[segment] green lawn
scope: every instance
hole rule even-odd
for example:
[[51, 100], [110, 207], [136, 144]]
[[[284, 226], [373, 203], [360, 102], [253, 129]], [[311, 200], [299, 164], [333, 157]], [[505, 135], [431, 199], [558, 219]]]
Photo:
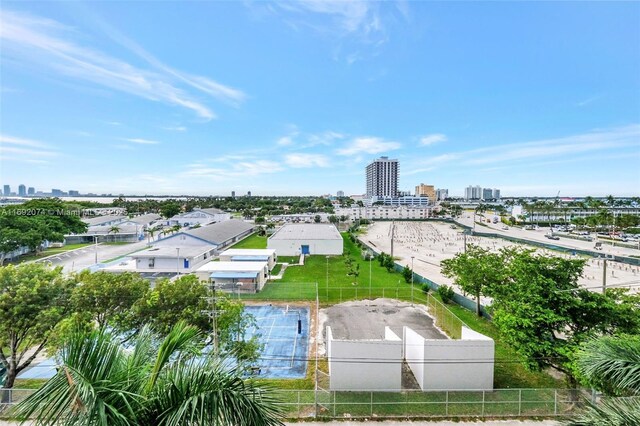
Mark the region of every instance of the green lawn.
[[229, 248], [240, 249], [263, 249], [267, 248], [267, 236], [260, 236], [255, 233], [244, 239]]

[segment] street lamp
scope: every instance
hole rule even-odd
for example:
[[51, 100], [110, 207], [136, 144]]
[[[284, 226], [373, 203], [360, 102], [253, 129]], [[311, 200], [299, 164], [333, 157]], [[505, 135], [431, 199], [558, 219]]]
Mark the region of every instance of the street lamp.
[[99, 263], [98, 262], [98, 249], [97, 240], [98, 235], [96, 234], [94, 234], [95, 252], [95, 264]]
[[414, 288], [414, 256], [411, 256], [411, 300], [413, 305], [414, 300], [413, 291], [414, 291], [413, 286]]
[[327, 298], [328, 300], [329, 292], [329, 270], [328, 266], [329, 256], [326, 256], [326, 290]]
[[179, 257], [180, 247], [176, 248], [177, 252], [177, 257], [176, 268], [177, 274], [179, 277], [180, 273], [179, 265], [180, 263], [180, 255]]

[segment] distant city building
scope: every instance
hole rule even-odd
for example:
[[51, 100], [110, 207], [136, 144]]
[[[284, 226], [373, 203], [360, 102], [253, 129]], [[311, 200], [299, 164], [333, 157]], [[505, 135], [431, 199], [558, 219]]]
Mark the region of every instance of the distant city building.
[[33, 187], [29, 187], [27, 191], [27, 194], [31, 196], [34, 195], [35, 195], [35, 188]]
[[421, 183], [422, 184], [416, 186], [415, 189], [415, 196], [418, 197], [423, 197], [425, 196], [429, 198], [432, 202], [436, 201], [436, 193], [435, 189], [433, 185], [428, 185]]
[[431, 201], [428, 197], [403, 196], [401, 197], [371, 197], [366, 200], [366, 205], [371, 206], [375, 204], [379, 205], [394, 206], [427, 206], [433, 203]]
[[251, 191], [248, 191], [247, 194], [248, 197], [251, 197], [252, 196]]
[[3, 188], [3, 195], [6, 196], [10, 196], [11, 194], [11, 190], [10, 185], [4, 185]]
[[439, 202], [440, 201], [447, 199], [449, 195], [448, 194], [448, 189], [437, 189], [436, 192], [436, 198]]
[[399, 163], [397, 159], [393, 159], [383, 156], [370, 163], [366, 168], [366, 195], [368, 198], [373, 197], [396, 197], [398, 194], [398, 179]]
[[344, 191], [337, 191], [337, 197], [344, 197]]
[[234, 198], [236, 197], [235, 191], [232, 191], [231, 193], [231, 197]]
[[500, 190], [496, 188], [494, 188], [492, 192], [493, 192], [492, 197], [493, 198], [497, 200], [499, 200], [501, 197]]
[[18, 195], [22, 197], [26, 196], [26, 186], [24, 184], [20, 184], [18, 187]]
[[354, 205], [349, 207], [336, 207], [335, 214], [339, 216], [347, 216], [349, 221], [363, 219], [374, 220], [397, 219], [426, 219], [433, 216], [434, 206], [403, 205], [397, 206], [383, 205], [379, 205], [360, 207]]
[[68, 192], [69, 196], [78, 196], [80, 195], [79, 191], [75, 190], [69, 190]]
[[478, 200], [482, 198], [482, 188], [479, 186], [468, 186], [465, 190], [465, 197], [463, 197], [467, 200]]
[[59, 189], [52, 189], [51, 191], [51, 195], [55, 197], [63, 196], [67, 194], [63, 191]]
[[490, 188], [483, 188], [482, 193], [482, 199], [485, 200], [489, 200], [493, 198], [493, 190]]

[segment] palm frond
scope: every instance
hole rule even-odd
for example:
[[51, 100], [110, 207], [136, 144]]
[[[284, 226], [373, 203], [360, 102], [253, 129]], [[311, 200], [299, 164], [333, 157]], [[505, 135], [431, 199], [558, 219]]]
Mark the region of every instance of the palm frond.
[[626, 336], [605, 336], [588, 342], [579, 353], [577, 364], [579, 370], [593, 386], [613, 395], [640, 395], [640, 336]]
[[633, 426], [640, 425], [640, 397], [616, 397], [603, 400], [597, 405], [591, 404], [579, 415], [571, 419], [564, 421], [563, 424], [567, 426]]

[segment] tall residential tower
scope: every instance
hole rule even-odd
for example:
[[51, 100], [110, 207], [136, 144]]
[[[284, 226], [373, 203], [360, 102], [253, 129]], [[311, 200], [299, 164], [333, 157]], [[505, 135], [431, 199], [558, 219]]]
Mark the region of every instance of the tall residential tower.
[[390, 159], [385, 156], [375, 160], [366, 167], [366, 195], [368, 198], [375, 197], [397, 197], [398, 193], [398, 176], [399, 164], [397, 159]]

